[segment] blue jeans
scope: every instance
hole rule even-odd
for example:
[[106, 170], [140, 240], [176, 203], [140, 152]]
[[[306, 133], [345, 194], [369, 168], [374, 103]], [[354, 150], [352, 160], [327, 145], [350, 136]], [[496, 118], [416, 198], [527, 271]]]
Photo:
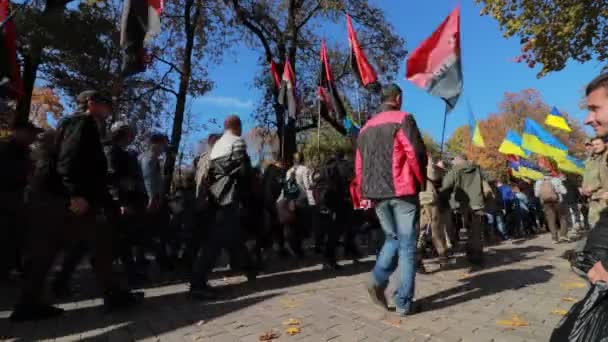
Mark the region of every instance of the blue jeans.
[[504, 217], [501, 212], [495, 212], [491, 213], [487, 213], [486, 216], [488, 220], [489, 225], [495, 227], [497, 231], [498, 231], [502, 238], [506, 240], [510, 238], [509, 234], [508, 234], [505, 222]]
[[386, 289], [390, 277], [399, 264], [401, 268], [400, 284], [395, 293], [395, 301], [398, 311], [409, 312], [414, 297], [415, 283], [415, 260], [417, 228], [419, 217], [419, 201], [417, 196], [408, 196], [403, 198], [380, 201], [376, 206], [376, 212], [385, 235], [385, 242], [381, 250], [372, 273], [372, 279], [375, 286]]

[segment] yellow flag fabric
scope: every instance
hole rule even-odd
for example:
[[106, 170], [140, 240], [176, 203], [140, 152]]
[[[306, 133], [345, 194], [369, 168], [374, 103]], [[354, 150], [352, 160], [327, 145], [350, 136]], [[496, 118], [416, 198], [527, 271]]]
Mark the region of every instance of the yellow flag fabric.
[[524, 129], [522, 137], [522, 147], [525, 149], [535, 153], [549, 157], [552, 157], [557, 160], [566, 158], [568, 155], [568, 148], [556, 138], [549, 133], [539, 124], [531, 119], [527, 118], [524, 125]]
[[529, 156], [529, 152], [526, 151], [521, 147], [522, 141], [521, 137], [518, 134], [511, 130], [509, 130], [500, 146], [498, 151], [502, 154], [520, 156], [518, 157], [526, 158]]
[[474, 129], [472, 141], [474, 146], [485, 148], [485, 143], [479, 127], [479, 123], [475, 123], [475, 127]]
[[575, 158], [568, 156], [567, 158], [563, 159], [559, 159], [557, 160], [558, 164], [558, 168], [563, 171], [575, 174], [582, 175], [583, 175], [585, 170], [584, 163], [581, 161]]
[[571, 132], [572, 130], [568, 124], [565, 117], [562, 115], [556, 107], [553, 107], [552, 111], [550, 112], [545, 121], [545, 125], [556, 128], [567, 132]]

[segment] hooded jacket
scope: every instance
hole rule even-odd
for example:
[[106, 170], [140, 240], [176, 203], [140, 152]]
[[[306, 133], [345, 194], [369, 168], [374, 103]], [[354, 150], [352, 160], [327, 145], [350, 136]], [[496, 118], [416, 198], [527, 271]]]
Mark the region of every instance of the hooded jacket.
[[454, 193], [454, 199], [460, 206], [460, 208], [468, 208], [472, 210], [483, 210], [485, 207], [485, 200], [483, 188], [483, 181], [479, 166], [468, 162], [463, 164], [454, 166], [443, 179], [442, 186], [439, 192], [444, 196], [449, 196]]

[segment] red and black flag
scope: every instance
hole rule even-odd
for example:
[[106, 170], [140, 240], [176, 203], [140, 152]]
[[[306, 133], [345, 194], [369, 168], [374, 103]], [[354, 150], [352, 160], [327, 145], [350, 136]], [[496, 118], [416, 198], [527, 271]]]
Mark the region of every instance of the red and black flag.
[[298, 104], [297, 100], [296, 83], [296, 77], [290, 62], [287, 60], [284, 67], [280, 90], [279, 89], [278, 103], [288, 108], [288, 112], [289, 118], [295, 120], [297, 116]]
[[148, 57], [144, 45], [145, 40], [158, 34], [161, 27], [160, 20], [160, 16], [163, 10], [163, 0], [124, 0], [124, 4], [121, 23], [121, 37], [120, 44], [124, 51], [123, 61], [121, 70], [124, 77], [145, 71], [148, 60]]
[[278, 72], [276, 63], [273, 61], [271, 61], [270, 64], [270, 69], [272, 80], [273, 80], [277, 90], [280, 89], [281, 85], [281, 80]]
[[350, 56], [351, 65], [359, 80], [364, 87], [377, 82], [377, 75], [365, 55], [359, 44], [355, 30], [354, 30], [350, 16], [347, 14], [346, 18], [347, 22], [349, 44], [351, 49]]
[[334, 117], [338, 122], [342, 122], [346, 116], [346, 111], [343, 103], [337, 91], [328, 58], [325, 41], [323, 41], [321, 48], [321, 68], [319, 78], [318, 93], [319, 107], [320, 115], [326, 115], [333, 112]]
[[462, 91], [463, 85], [460, 50], [460, 9], [458, 6], [443, 22], [436, 31], [417, 48], [408, 59], [407, 64], [407, 71], [406, 78], [411, 81], [419, 87], [424, 89], [432, 95], [442, 98], [447, 103], [447, 111], [451, 111], [455, 106]]
[[19, 65], [17, 61], [16, 36], [15, 24], [10, 15], [9, 4], [9, 0], [0, 0], [0, 28], [0, 93], [15, 98], [20, 97], [23, 93], [22, 83]]

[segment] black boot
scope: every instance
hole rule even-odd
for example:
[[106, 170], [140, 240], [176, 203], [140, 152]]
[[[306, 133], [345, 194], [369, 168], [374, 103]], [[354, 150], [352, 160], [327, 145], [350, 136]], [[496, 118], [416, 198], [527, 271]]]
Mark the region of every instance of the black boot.
[[10, 317], [10, 320], [16, 322], [21, 322], [42, 320], [49, 319], [62, 315], [64, 313], [64, 309], [58, 308], [50, 305], [38, 304], [33, 305], [19, 305], [15, 308]]
[[107, 293], [104, 297], [104, 306], [105, 310], [109, 312], [128, 308], [140, 303], [144, 296], [143, 292], [133, 292], [125, 290], [117, 290]]

